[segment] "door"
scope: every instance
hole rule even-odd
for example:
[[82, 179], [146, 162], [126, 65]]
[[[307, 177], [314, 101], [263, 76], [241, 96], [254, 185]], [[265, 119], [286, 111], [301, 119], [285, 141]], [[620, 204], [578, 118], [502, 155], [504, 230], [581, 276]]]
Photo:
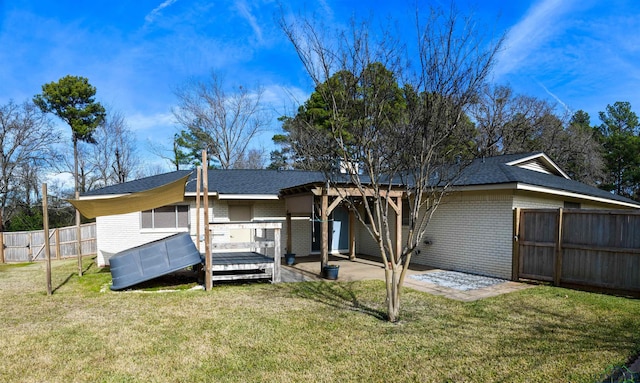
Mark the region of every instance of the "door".
[[[230, 222], [250, 222], [252, 219], [252, 210], [250, 205], [228, 205], [228, 214]], [[244, 242], [251, 242], [252, 240], [251, 229], [230, 229], [229, 232], [229, 242], [235, 242], [233, 243]], [[249, 249], [241, 249], [243, 252]]]
[[[336, 252], [348, 252], [349, 248], [349, 216], [348, 209], [342, 206], [337, 206], [332, 212], [329, 217], [329, 238], [329, 253]], [[316, 219], [313, 224], [312, 243], [312, 252], [320, 252], [321, 248], [321, 223], [319, 219]]]

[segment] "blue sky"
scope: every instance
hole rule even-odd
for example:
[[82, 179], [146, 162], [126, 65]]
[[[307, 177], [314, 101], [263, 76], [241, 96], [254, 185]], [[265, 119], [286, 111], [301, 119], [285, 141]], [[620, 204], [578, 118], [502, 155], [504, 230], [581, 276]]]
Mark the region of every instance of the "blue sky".
[[[42, 84], [57, 80], [68, 74], [87, 77], [97, 89], [97, 99], [106, 106], [122, 113], [137, 138], [140, 155], [150, 161], [162, 161], [147, 151], [150, 144], [169, 145], [177, 128], [170, 110], [177, 103], [173, 90], [193, 77], [204, 78], [214, 69], [230, 85], [261, 86], [274, 118], [292, 110], [296, 102], [303, 102], [313, 89], [297, 57], [273, 20], [280, 8], [277, 1], [265, 0], [206, 1], [192, 0], [84, 1], [0, 0], [0, 103], [21, 102], [40, 92]], [[511, 85], [516, 92], [556, 101], [560, 109], [588, 111], [593, 125], [599, 123], [598, 112], [617, 101], [629, 101], [636, 112], [640, 114], [640, 0], [540, 0], [536, 1], [460, 0], [456, 3], [463, 12], [471, 10], [489, 33], [507, 33], [507, 39], [492, 76], [492, 82]], [[312, 10], [329, 25], [342, 26], [352, 14], [390, 16], [402, 25], [412, 25], [411, 1], [377, 1], [318, 0], [311, 2], [289, 2], [287, 8]], [[264, 133], [255, 145], [270, 148], [271, 131]], [[433, 1], [446, 7], [450, 1]], [[408, 27], [406, 39], [414, 37]]]

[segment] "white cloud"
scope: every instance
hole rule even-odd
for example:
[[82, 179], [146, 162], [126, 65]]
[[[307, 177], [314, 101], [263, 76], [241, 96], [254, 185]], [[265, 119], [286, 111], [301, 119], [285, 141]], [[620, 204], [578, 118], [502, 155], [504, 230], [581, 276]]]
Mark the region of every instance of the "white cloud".
[[151, 24], [164, 8], [166, 8], [178, 1], [176, 0], [165, 0], [165, 1], [155, 8], [148, 14], [145, 17], [145, 23], [147, 24]]
[[565, 102], [564, 102], [555, 94], [548, 90], [548, 89], [545, 85], [538, 81], [535, 81], [539, 84], [538, 85], [542, 87], [546, 93], [559, 103], [568, 114], [572, 114], [572, 110], [567, 106]]
[[509, 29], [505, 43], [504, 49], [498, 57], [497, 64], [494, 73], [497, 77], [507, 74], [521, 66], [523, 63], [539, 54], [538, 49], [550, 40], [566, 26], [565, 18], [563, 18], [570, 10], [573, 1], [553, 0], [542, 0], [531, 7], [522, 20]]
[[174, 116], [170, 113], [165, 113], [147, 114], [137, 113], [132, 115], [127, 115], [127, 123], [133, 131], [142, 131], [154, 129], [165, 129], [174, 127], [176, 123]]
[[250, 8], [244, 0], [240, 0], [235, 3], [236, 7], [240, 14], [250, 25], [252, 29], [256, 36], [258, 42], [262, 42], [263, 39], [262, 30], [256, 19], [255, 15], [252, 13]]

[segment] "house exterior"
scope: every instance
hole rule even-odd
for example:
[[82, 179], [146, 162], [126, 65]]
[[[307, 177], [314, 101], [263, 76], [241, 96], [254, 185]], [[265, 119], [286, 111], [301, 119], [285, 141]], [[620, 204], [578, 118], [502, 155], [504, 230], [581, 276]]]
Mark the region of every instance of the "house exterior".
[[[512, 267], [513, 212], [515, 208], [544, 208], [639, 209], [639, 203], [572, 180], [544, 153], [530, 153], [478, 159], [465, 169], [438, 207], [421, 244], [413, 255], [412, 262], [429, 266], [510, 279]], [[284, 223], [280, 247], [301, 256], [320, 252], [320, 221], [314, 209], [310, 186], [320, 187], [325, 184], [324, 175], [318, 172], [258, 170], [209, 170], [208, 174], [209, 196], [209, 216], [211, 222], [278, 221]], [[147, 211], [97, 217], [98, 265], [106, 265], [112, 255], [128, 248], [162, 238], [180, 231], [189, 232], [202, 251], [205, 247], [197, 237], [196, 223], [204, 219], [203, 211], [197, 216], [195, 174], [185, 186], [185, 198], [183, 202]], [[379, 255], [377, 246], [360, 222], [350, 219], [348, 209], [338, 206], [329, 215], [328, 252], [350, 252], [374, 256]], [[87, 199], [121, 195], [148, 190], [183, 177], [189, 171], [177, 171], [108, 187], [87, 193], [82, 198]], [[212, 234], [212, 240], [223, 242], [245, 242], [257, 233], [221, 230]]]

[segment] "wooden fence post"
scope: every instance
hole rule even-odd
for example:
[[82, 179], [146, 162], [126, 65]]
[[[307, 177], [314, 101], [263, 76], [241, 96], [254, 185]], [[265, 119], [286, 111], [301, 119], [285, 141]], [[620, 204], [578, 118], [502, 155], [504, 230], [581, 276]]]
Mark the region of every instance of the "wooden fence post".
[[4, 248], [4, 232], [1, 232], [0, 230], [0, 263], [5, 263]]
[[60, 237], [59, 230], [57, 227], [55, 230], [54, 228], [55, 241], [56, 249], [55, 247], [56, 255], [56, 259], [59, 260], [61, 259], [61, 254]]
[[28, 251], [27, 250], [28, 256], [28, 262], [32, 262], [33, 261], [33, 257], [32, 242], [32, 232], [29, 232], [28, 235], [28, 241], [27, 245]]
[[559, 207], [557, 217], [557, 225], [555, 250], [554, 277], [554, 285], [558, 286], [560, 283], [562, 271], [562, 237], [563, 215], [563, 209]]
[[513, 213], [513, 230], [512, 257], [512, 281], [519, 281], [519, 272], [520, 258], [519, 245], [520, 217], [520, 208], [516, 207]]

